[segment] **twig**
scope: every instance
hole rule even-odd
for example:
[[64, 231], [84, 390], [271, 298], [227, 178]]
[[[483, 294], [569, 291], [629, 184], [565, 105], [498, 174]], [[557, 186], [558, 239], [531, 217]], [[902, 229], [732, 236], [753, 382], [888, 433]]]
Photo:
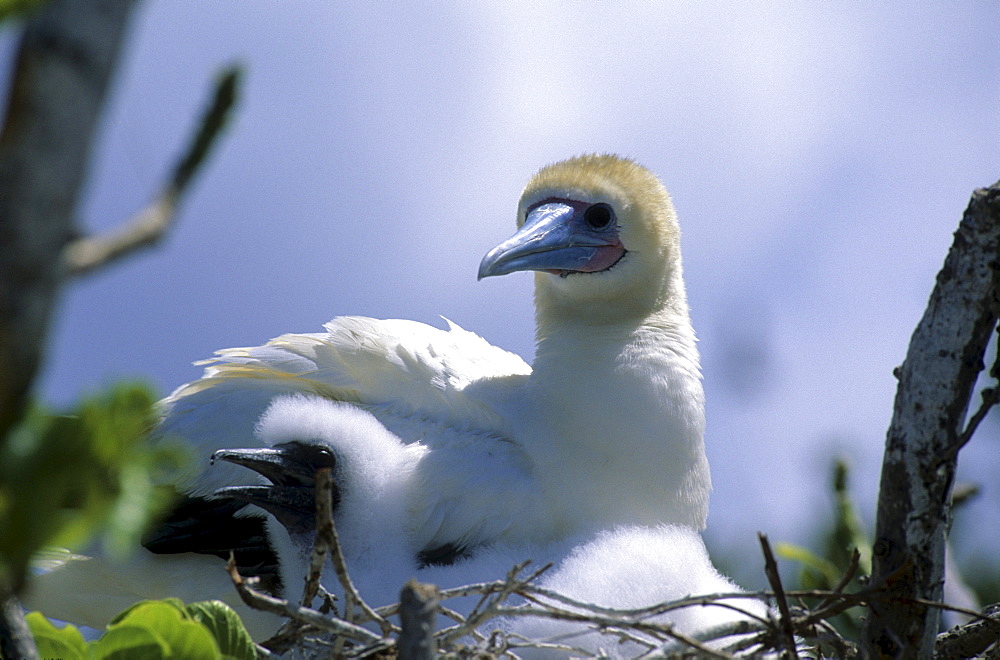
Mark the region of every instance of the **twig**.
[[[860, 551], [856, 548], [854, 548], [847, 568], [838, 583], [831, 592], [834, 594], [841, 594], [856, 573], [860, 560]], [[821, 609], [828, 605], [833, 601], [833, 596], [821, 602], [815, 609]]]
[[[355, 618], [352, 608], [357, 607], [366, 618], [375, 622], [380, 628], [384, 636], [400, 630], [367, 604], [356, 589], [350, 577], [332, 515], [317, 519], [318, 524], [316, 534], [325, 537], [324, 542], [329, 549], [332, 562], [339, 581], [344, 591], [345, 605], [345, 618], [353, 623]], [[332, 492], [332, 476], [329, 467], [316, 472], [316, 487], [317, 493], [324, 491]]]
[[[735, 621], [698, 632], [691, 636], [701, 642], [712, 641], [740, 635], [750, 635], [761, 631], [760, 625], [746, 621]], [[655, 655], [648, 654], [642, 658], [662, 657], [685, 650], [685, 645], [677, 640], [672, 640], [657, 649]], [[732, 649], [725, 649], [726, 652], [732, 653]], [[751, 646], [757, 642], [751, 642]]]
[[[508, 636], [507, 647], [517, 649], [529, 649], [553, 651], [561, 652], [567, 656], [578, 657], [595, 657], [594, 653], [585, 649], [555, 642], [543, 642], [535, 640], [530, 640], [519, 635], [513, 634]], [[521, 641], [510, 642], [511, 638]], [[512, 655], [508, 651], [508, 655]]]
[[798, 658], [791, 615], [778, 571], [777, 566], [766, 535], [758, 531], [758, 536], [765, 560], [765, 573], [774, 592], [779, 611], [780, 621], [784, 635], [784, 645], [790, 657], [794, 660]]
[[616, 629], [627, 627], [642, 632], [659, 632], [676, 639], [682, 642], [692, 649], [696, 649], [706, 657], [715, 658], [731, 658], [729, 654], [708, 647], [693, 637], [677, 631], [669, 624], [661, 624], [632, 619], [628, 620], [590, 614], [573, 612], [565, 610], [542, 609], [523, 607], [514, 607], [510, 608], [496, 608], [495, 616], [516, 617], [538, 617], [582, 623], [588, 623], [596, 628], [603, 629], [609, 628]]
[[79, 276], [104, 267], [143, 248], [156, 244], [164, 237], [172, 224], [178, 204], [229, 119], [237, 96], [241, 74], [240, 67], [232, 66], [223, 72], [215, 86], [212, 102], [202, 116], [198, 131], [184, 155], [175, 166], [171, 179], [154, 201], [119, 228], [107, 234], [81, 237], [69, 243], [63, 251], [64, 275]]
[[[300, 605], [304, 607], [311, 607], [313, 600], [319, 592], [323, 567], [330, 548], [331, 535], [327, 533], [316, 533]], [[333, 513], [331, 468], [322, 468], [315, 474], [315, 497], [316, 501], [315, 524], [317, 530], [321, 529], [332, 519]]]
[[949, 451], [949, 456], [955, 456], [971, 439], [973, 435], [982, 421], [988, 413], [1000, 400], [1000, 386], [983, 389], [981, 393], [981, 402], [980, 406], [977, 410], [969, 419], [965, 428]]
[[695, 606], [706, 606], [721, 607], [734, 610], [745, 616], [767, 624], [766, 619], [754, 613], [720, 601], [738, 599], [760, 600], [767, 592], [736, 592], [687, 597], [642, 608], [628, 609], [609, 608], [576, 600], [553, 591], [533, 585], [527, 585], [524, 589], [526, 598], [545, 605], [535, 597], [544, 597], [567, 605], [610, 616], [620, 616], [636, 618], [648, 618], [664, 614], [673, 610]]
[[231, 555], [227, 567], [230, 577], [244, 603], [250, 607], [293, 619], [326, 632], [344, 636], [359, 642], [368, 644], [381, 642], [381, 637], [363, 627], [335, 618], [328, 617], [312, 609], [294, 605], [283, 599], [275, 598], [254, 590], [238, 572], [234, 559]]
[[550, 566], [544, 566], [523, 579], [517, 578], [517, 574], [525, 568], [528, 562], [525, 562], [514, 567], [508, 574], [506, 579], [495, 593], [492, 598], [488, 598], [489, 594], [484, 592], [483, 598], [473, 609], [467, 617], [465, 623], [458, 626], [443, 634], [439, 633], [440, 638], [439, 645], [446, 647], [456, 640], [466, 635], [472, 630], [477, 628], [486, 621], [497, 616], [500, 606], [504, 600], [536, 578]]

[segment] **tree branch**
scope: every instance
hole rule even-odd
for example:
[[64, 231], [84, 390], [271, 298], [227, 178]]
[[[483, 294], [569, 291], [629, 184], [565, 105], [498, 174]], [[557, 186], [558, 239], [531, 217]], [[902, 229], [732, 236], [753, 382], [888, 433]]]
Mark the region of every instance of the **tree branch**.
[[57, 300], [62, 270], [59, 256], [74, 234], [73, 217], [84, 178], [92, 143], [128, 21], [135, 4], [134, 0], [51, 0], [28, 20], [18, 51], [8, 107], [0, 140], [0, 347], [0, 443], [7, 434], [8, 429], [19, 420], [41, 359], [51, 315]]
[[912, 337], [906, 359], [898, 372], [899, 382], [883, 462], [873, 557], [873, 582], [885, 580], [888, 598], [870, 601], [862, 641], [870, 657], [932, 657], [940, 610], [923, 603], [941, 599], [944, 570], [945, 541], [951, 513], [950, 499], [958, 450], [967, 439], [962, 436], [962, 426], [992, 327], [996, 324], [998, 307], [997, 288], [1000, 257], [1000, 183], [975, 192], [960, 224], [924, 314]]
[[[41, 360], [52, 312], [57, 302], [61, 272], [58, 256], [73, 233], [73, 214], [84, 178], [91, 145], [134, 2], [130, 0], [51, 0], [31, 15], [20, 40], [0, 142], [0, 445], [6, 442], [11, 428], [21, 420]], [[0, 646], [7, 657], [37, 657], [15, 596], [7, 587], [6, 567], [0, 566]]]
[[108, 234], [78, 238], [67, 245], [63, 255], [65, 276], [78, 276], [102, 268], [138, 251], [157, 244], [171, 228], [179, 202], [230, 118], [238, 93], [242, 70], [234, 66], [224, 71], [215, 86], [212, 101], [202, 116], [198, 130], [183, 157], [176, 164], [170, 180], [155, 200], [121, 227]]
[[986, 648], [1000, 640], [1000, 632], [997, 627], [1000, 622], [1000, 605], [992, 605], [985, 608], [982, 613], [985, 618], [952, 629], [937, 636], [935, 647], [935, 658], [943, 659], [961, 657], [974, 657], [980, 655]]
[[0, 658], [15, 658], [23, 660], [36, 660], [39, 656], [32, 636], [25, 620], [21, 605], [6, 587], [0, 579]]

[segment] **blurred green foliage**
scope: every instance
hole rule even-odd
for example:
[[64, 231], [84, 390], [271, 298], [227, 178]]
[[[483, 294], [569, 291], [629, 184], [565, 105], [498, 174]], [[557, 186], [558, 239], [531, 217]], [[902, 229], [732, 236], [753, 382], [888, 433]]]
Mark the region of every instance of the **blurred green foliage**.
[[[871, 535], [865, 529], [850, 495], [848, 485], [848, 465], [843, 459], [834, 460], [832, 481], [835, 517], [828, 529], [821, 532], [816, 545], [822, 549], [818, 553], [803, 547], [782, 543], [776, 544], [776, 552], [780, 557], [800, 564], [798, 583], [793, 588], [809, 590], [832, 590], [838, 585], [849, 566], [854, 550], [858, 550], [860, 556], [856, 573], [845, 588], [848, 592], [858, 590], [871, 574], [872, 566], [872, 546]], [[858, 608], [852, 608], [832, 621], [844, 637], [856, 640], [860, 633], [862, 611]]]
[[26, 618], [41, 657], [54, 657], [72, 660], [125, 659], [148, 660], [254, 660], [257, 656], [255, 645], [235, 612], [221, 601], [207, 601], [186, 605], [178, 599], [140, 601], [117, 616], [99, 639], [87, 642], [74, 625], [57, 628], [38, 612], [32, 612]]
[[20, 18], [37, 9], [43, 4], [43, 0], [0, 0], [0, 23], [7, 20]]
[[79, 549], [97, 540], [107, 555], [120, 558], [136, 547], [150, 520], [162, 513], [170, 503], [174, 492], [167, 484], [188, 456], [180, 444], [146, 442], [146, 435], [155, 422], [155, 395], [147, 385], [121, 382], [96, 395], [85, 397], [72, 411], [59, 415], [36, 405], [0, 448], [0, 578], [12, 592], [21, 590], [34, 555], [46, 545]]

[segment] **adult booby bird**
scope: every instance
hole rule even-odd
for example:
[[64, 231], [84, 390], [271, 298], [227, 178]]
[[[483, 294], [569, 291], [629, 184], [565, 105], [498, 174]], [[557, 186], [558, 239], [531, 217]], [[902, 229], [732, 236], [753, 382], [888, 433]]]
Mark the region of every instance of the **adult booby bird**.
[[[542, 169], [526, 186], [518, 207], [518, 232], [485, 255], [479, 270], [480, 278], [534, 270], [538, 347], [533, 366], [450, 323], [447, 331], [408, 321], [342, 317], [327, 324], [325, 333], [284, 335], [260, 347], [224, 350], [208, 364], [204, 377], [173, 392], [159, 433], [189, 438], [202, 453], [202, 466], [219, 450], [320, 439], [336, 458], [343, 514], [381, 505], [369, 482], [380, 476], [358, 477], [363, 466], [378, 465], [387, 485], [406, 502], [405, 537], [414, 553], [429, 558], [498, 541], [546, 541], [609, 525], [675, 523], [699, 529], [705, 526], [710, 480], [703, 444], [704, 411], [697, 352], [683, 284], [677, 219], [667, 192], [654, 175], [632, 161], [609, 155], [576, 157]], [[216, 466], [193, 478], [186, 488], [195, 495], [208, 495], [223, 487], [254, 483], [244, 469]], [[253, 433], [273, 400], [291, 395], [289, 422], [267, 433]], [[356, 504], [351, 484], [366, 493]]]
[[[392, 601], [398, 592], [397, 574], [448, 564], [488, 547], [540, 547], [622, 526], [674, 525], [696, 531], [704, 528], [711, 485], [703, 444], [704, 410], [698, 358], [683, 285], [678, 224], [668, 193], [653, 174], [635, 162], [612, 155], [583, 155], [542, 168], [528, 184], [519, 201], [516, 233], [484, 256], [479, 278], [535, 270], [537, 351], [532, 365], [449, 322], [447, 331], [410, 321], [342, 317], [329, 322], [324, 333], [283, 335], [259, 347], [222, 350], [198, 380], [178, 388], [167, 400], [158, 435], [190, 439], [205, 466], [214, 453], [224, 460], [181, 483], [197, 513], [218, 490], [276, 513], [269, 523], [269, 542], [279, 557], [285, 591], [297, 590], [305, 565], [291, 559], [306, 546], [298, 536], [309, 531], [287, 498], [308, 485], [312, 467], [325, 462], [333, 466], [339, 501], [335, 515], [354, 578]], [[162, 536], [148, 544], [156, 551], [198, 550], [200, 536], [184, 534], [179, 544]], [[252, 467], [275, 482], [268, 487], [242, 465]], [[269, 500], [279, 492], [283, 505]]]

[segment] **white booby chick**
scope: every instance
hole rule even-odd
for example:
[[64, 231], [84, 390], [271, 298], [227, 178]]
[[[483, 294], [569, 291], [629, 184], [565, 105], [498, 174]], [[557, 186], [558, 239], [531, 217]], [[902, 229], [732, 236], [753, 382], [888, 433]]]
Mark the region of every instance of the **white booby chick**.
[[[587, 155], [546, 166], [529, 182], [520, 199], [516, 234], [489, 252], [480, 265], [479, 278], [535, 270], [537, 352], [532, 366], [449, 322], [447, 331], [408, 321], [342, 317], [328, 323], [324, 333], [284, 335], [260, 347], [225, 350], [209, 362], [203, 378], [178, 388], [165, 402], [165, 416], [157, 434], [189, 439], [205, 461], [221, 448], [220, 458], [252, 467], [275, 482], [273, 487], [244, 488], [261, 482], [238, 465], [217, 464], [181, 484], [195, 503], [219, 490], [273, 512], [282, 524], [269, 524], [287, 591], [298, 590], [303, 567], [287, 557], [303, 544], [295, 538], [312, 514], [296, 519], [296, 491], [312, 484], [288, 465], [331, 461], [340, 498], [335, 515], [344, 533], [349, 563], [363, 568], [397, 555], [398, 571], [382, 569], [370, 573], [375, 583], [423, 566], [446, 565], [488, 546], [556, 543], [622, 525], [681, 525], [697, 531], [704, 528], [711, 485], [703, 444], [704, 410], [698, 358], [682, 278], [679, 226], [668, 193], [654, 175], [636, 163], [613, 155]], [[214, 537], [209, 548], [199, 548], [199, 535], [183, 533], [179, 544], [162, 535], [149, 546], [157, 552], [219, 551]], [[293, 449], [321, 446], [325, 458]], [[401, 582], [391, 582], [393, 599]]]

